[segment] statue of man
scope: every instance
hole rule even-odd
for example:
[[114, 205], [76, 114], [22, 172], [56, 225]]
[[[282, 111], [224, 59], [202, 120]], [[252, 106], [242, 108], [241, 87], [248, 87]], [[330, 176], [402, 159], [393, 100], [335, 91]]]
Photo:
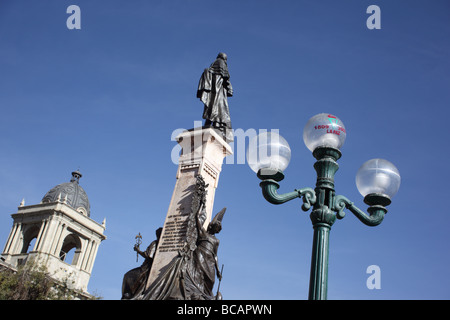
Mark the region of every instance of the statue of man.
[[230, 78], [227, 65], [227, 55], [221, 52], [209, 68], [205, 69], [199, 81], [197, 96], [204, 104], [203, 118], [205, 119], [205, 127], [209, 127], [218, 128], [222, 133], [226, 140], [231, 141], [233, 140], [232, 130], [229, 108], [227, 98], [228, 97], [233, 95], [233, 90], [229, 80]]

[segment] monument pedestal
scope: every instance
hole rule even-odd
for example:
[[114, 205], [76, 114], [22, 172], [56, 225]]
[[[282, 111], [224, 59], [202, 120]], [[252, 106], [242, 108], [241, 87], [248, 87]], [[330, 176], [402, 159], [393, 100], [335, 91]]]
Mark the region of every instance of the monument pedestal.
[[207, 185], [206, 206], [206, 219], [203, 226], [206, 229], [211, 220], [215, 193], [224, 158], [232, 153], [231, 147], [228, 144], [213, 128], [196, 128], [181, 133], [176, 139], [182, 149], [180, 157], [175, 186], [163, 228], [159, 243], [153, 262], [150, 274], [147, 282], [146, 289], [150, 288], [155, 281], [161, 276], [165, 269], [178, 255], [179, 250], [182, 250], [185, 244], [188, 220], [191, 212], [191, 207], [192, 199], [196, 183], [196, 176], [201, 175]]

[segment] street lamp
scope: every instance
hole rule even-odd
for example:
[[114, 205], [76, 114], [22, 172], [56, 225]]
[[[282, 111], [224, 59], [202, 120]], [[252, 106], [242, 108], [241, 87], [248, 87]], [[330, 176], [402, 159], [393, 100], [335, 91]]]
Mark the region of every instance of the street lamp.
[[281, 204], [296, 198], [303, 198], [302, 210], [307, 211], [312, 207], [310, 216], [314, 231], [311, 264], [309, 299], [314, 300], [325, 300], [327, 295], [329, 244], [329, 232], [336, 219], [341, 219], [345, 216], [344, 209], [350, 210], [360, 221], [369, 226], [375, 226], [381, 223], [387, 211], [386, 207], [391, 203], [391, 199], [399, 189], [400, 183], [400, 175], [396, 167], [388, 161], [383, 159], [372, 159], [363, 164], [358, 171], [356, 177], [356, 184], [359, 191], [364, 196], [364, 202], [369, 206], [367, 214], [357, 207], [348, 199], [344, 196], [335, 194], [334, 183], [334, 176], [339, 167], [337, 161], [341, 156], [340, 149], [345, 142], [346, 130], [341, 120], [330, 114], [322, 113], [311, 118], [304, 127], [303, 137], [305, 144], [312, 153], [316, 161], [314, 167], [317, 173], [316, 189], [308, 188], [296, 189], [292, 192], [281, 194], [277, 192], [284, 177], [283, 171], [287, 168], [291, 155], [290, 148], [286, 140], [278, 134], [270, 132], [262, 133], [251, 140], [247, 152], [247, 160], [250, 167], [262, 181], [260, 185], [264, 198], [272, 204]]

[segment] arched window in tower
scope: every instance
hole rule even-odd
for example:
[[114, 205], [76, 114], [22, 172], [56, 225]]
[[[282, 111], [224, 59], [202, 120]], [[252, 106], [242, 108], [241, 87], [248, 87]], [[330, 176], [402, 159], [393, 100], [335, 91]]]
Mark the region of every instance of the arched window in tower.
[[67, 263], [72, 265], [76, 265], [80, 256], [81, 250], [81, 241], [78, 235], [72, 233], [65, 237], [59, 256], [61, 260]]
[[39, 228], [36, 226], [30, 226], [30, 227], [26, 229], [23, 235], [23, 244], [21, 252], [22, 254], [27, 253], [28, 253], [33, 250], [36, 242], [37, 237], [39, 233]]

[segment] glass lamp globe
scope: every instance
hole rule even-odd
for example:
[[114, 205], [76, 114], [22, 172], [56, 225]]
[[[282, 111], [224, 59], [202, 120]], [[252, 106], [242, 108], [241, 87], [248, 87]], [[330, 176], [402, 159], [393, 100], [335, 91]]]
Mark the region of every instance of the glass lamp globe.
[[401, 180], [400, 174], [397, 168], [390, 162], [386, 160], [376, 158], [378, 159], [372, 159], [364, 163], [359, 169], [356, 175], [356, 183], [358, 190], [364, 197], [369, 194], [373, 194], [375, 193], [387, 195], [391, 198], [396, 194], [399, 189]]
[[345, 142], [346, 134], [345, 126], [340, 119], [333, 115], [325, 113], [321, 113], [316, 115], [309, 119], [303, 130], [303, 140], [308, 149], [312, 152], [318, 147], [332, 147], [338, 149], [340, 149]]
[[290, 161], [291, 155], [291, 150], [286, 140], [278, 134], [274, 132], [263, 132], [256, 136], [250, 140], [246, 155], [248, 164], [252, 170], [257, 174], [260, 170], [265, 171], [266, 174], [274, 173], [278, 171], [284, 171], [287, 167]]

